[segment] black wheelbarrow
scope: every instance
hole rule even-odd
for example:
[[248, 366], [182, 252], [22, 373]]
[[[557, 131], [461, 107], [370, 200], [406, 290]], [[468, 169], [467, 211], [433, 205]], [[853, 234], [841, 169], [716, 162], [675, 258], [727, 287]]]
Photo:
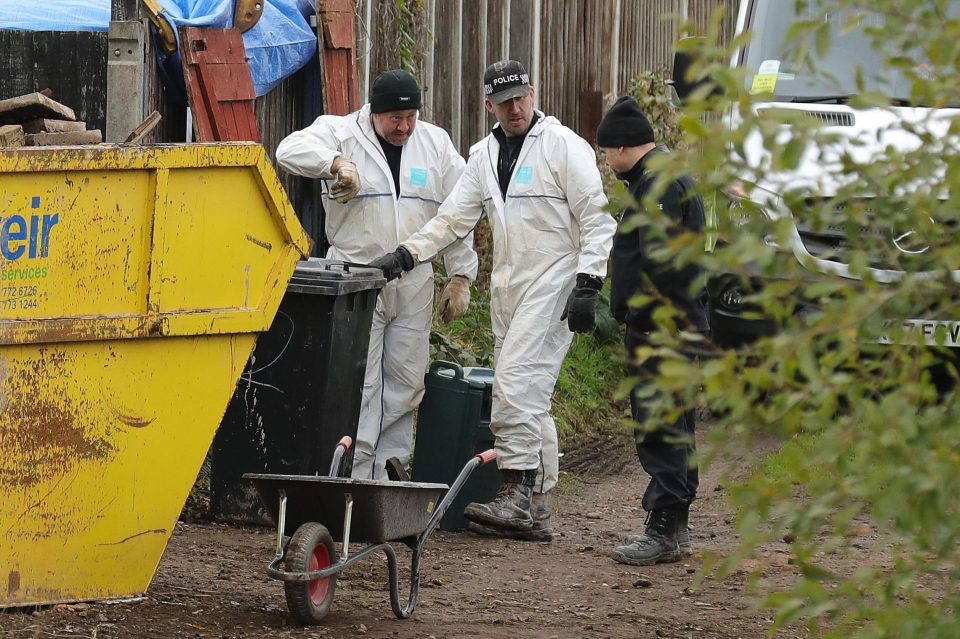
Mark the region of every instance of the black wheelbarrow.
[[[414, 611], [419, 588], [419, 567], [425, 543], [474, 469], [495, 459], [495, 450], [488, 450], [471, 458], [450, 487], [445, 484], [355, 479], [337, 477], [341, 459], [353, 442], [345, 436], [338, 445], [327, 477], [294, 475], [244, 474], [244, 478], [252, 480], [268, 512], [277, 513], [276, 555], [265, 570], [270, 577], [283, 581], [288, 609], [294, 621], [307, 625], [319, 623], [329, 612], [334, 596], [337, 574], [367, 557], [381, 551], [387, 556], [391, 606], [397, 618], [408, 618]], [[412, 551], [409, 594], [406, 607], [401, 607], [396, 553], [390, 541], [404, 542]], [[368, 544], [356, 553], [350, 554], [351, 541]], [[342, 540], [340, 553], [335, 552], [334, 537]], [[285, 534], [294, 530], [285, 546]]]

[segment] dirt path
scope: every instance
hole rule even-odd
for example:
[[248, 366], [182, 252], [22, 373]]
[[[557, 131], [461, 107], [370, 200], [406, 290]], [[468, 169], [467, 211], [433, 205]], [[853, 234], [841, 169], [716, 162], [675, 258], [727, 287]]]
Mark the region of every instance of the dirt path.
[[[646, 479], [635, 460], [617, 476], [582, 482], [560, 498], [554, 524], [563, 534], [551, 544], [507, 542], [439, 531], [432, 537], [423, 562], [422, 585], [415, 615], [409, 620], [396, 620], [390, 612], [385, 559], [377, 557], [363, 562], [338, 580], [334, 607], [324, 627], [302, 628], [289, 625], [281, 586], [263, 575], [263, 567], [272, 556], [273, 531], [206, 524], [179, 524], [146, 598], [138, 602], [72, 606], [0, 613], [0, 637], [145, 638], [362, 637], [400, 639], [436, 639], [470, 637], [515, 639], [618, 638], [765, 638], [771, 622], [767, 613], [752, 612], [752, 595], [746, 590], [747, 574], [741, 573], [721, 582], [707, 581], [696, 591], [691, 588], [695, 571], [702, 563], [705, 550], [724, 554], [733, 548], [729, 509], [717, 481], [725, 466], [716, 465], [704, 476], [701, 497], [691, 518], [696, 555], [683, 563], [640, 568], [617, 565], [607, 554], [623, 533], [641, 528], [643, 514], [637, 504]], [[786, 543], [764, 549], [756, 564], [764, 566], [765, 578], [782, 584], [792, 578], [794, 568], [787, 563]], [[408, 562], [409, 553], [401, 546], [397, 553]]]

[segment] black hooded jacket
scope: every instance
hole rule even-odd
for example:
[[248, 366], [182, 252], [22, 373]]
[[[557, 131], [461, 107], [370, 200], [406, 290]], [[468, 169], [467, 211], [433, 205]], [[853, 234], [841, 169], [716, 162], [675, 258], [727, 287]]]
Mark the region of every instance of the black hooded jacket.
[[[701, 274], [701, 268], [691, 263], [678, 270], [667, 260], [656, 260], [650, 255], [661, 240], [650, 233], [650, 225], [646, 222], [624, 233], [624, 224], [639, 213], [635, 208], [627, 208], [621, 214], [611, 254], [611, 310], [617, 320], [640, 332], [652, 331], [655, 327], [652, 316], [656, 301], [640, 307], [630, 306], [630, 299], [641, 292], [654, 293], [650, 289], [651, 284], [659, 294], [670, 299], [677, 308], [685, 313], [693, 327], [706, 334], [707, 322], [705, 311], [695, 292], [691, 293], [691, 287]], [[685, 176], [670, 184], [659, 200], [660, 209], [675, 223], [674, 232], [678, 233], [683, 229], [703, 234], [705, 218], [702, 200], [694, 191], [694, 183], [690, 177]], [[633, 168], [617, 176], [628, 183], [630, 191], [636, 201], [641, 204], [656, 178], [647, 168], [650, 159], [665, 150], [658, 148], [646, 154]]]

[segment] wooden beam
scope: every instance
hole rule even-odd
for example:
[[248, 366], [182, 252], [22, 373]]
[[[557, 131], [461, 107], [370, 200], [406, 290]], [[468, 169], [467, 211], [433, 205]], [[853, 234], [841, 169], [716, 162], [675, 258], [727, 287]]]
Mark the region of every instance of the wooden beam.
[[27, 134], [25, 142], [26, 146], [58, 146], [92, 144], [99, 144], [102, 140], [102, 135], [100, 130], [83, 131], [60, 133], [47, 133]]
[[72, 109], [53, 100], [40, 93], [33, 93], [0, 101], [0, 124], [17, 123], [30, 119], [41, 117], [50, 117], [69, 120], [76, 120], [75, 114]]

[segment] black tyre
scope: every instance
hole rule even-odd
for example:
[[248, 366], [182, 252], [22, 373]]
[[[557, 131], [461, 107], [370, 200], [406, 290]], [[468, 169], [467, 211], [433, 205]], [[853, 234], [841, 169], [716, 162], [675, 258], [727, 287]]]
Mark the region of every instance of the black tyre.
[[[300, 526], [293, 535], [287, 548], [285, 563], [285, 570], [289, 572], [309, 572], [323, 569], [331, 565], [336, 556], [333, 540], [327, 528], [319, 523], [309, 522]], [[329, 611], [335, 594], [336, 575], [324, 578], [310, 581], [284, 582], [287, 605], [292, 618], [298, 623], [305, 625], [319, 624]]]

